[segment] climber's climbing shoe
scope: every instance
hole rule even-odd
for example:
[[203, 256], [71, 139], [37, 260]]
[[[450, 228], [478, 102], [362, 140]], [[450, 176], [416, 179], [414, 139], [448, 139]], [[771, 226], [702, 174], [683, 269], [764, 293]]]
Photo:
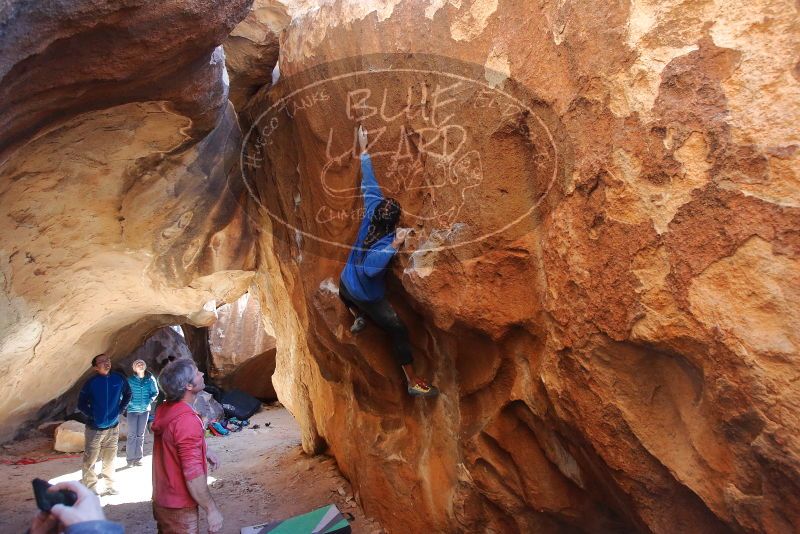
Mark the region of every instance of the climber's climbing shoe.
[[350, 329], [351, 334], [356, 334], [364, 330], [366, 326], [366, 321], [363, 316], [358, 316], [354, 321]]
[[416, 383], [414, 384], [409, 384], [407, 390], [409, 395], [413, 396], [422, 397], [433, 397], [439, 395], [439, 390], [434, 386], [422, 383]]

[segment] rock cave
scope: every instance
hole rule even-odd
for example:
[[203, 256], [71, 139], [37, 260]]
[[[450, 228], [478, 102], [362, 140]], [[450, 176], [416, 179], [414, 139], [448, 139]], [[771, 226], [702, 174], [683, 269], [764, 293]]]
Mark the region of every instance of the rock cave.
[[[14, 444], [68, 405], [98, 353], [126, 366], [149, 343], [165, 354], [185, 351], [214, 382], [283, 404], [297, 423], [302, 457], [328, 457], [352, 487], [353, 501], [387, 533], [693, 532], [784, 533], [800, 531], [800, 51], [800, 3], [786, 0], [631, 0], [626, 2], [493, 0], [128, 0], [52, 2], [10, 0], [0, 6], [0, 441]], [[369, 131], [369, 149], [381, 187], [399, 200], [410, 236], [391, 264], [386, 281], [388, 299], [408, 329], [416, 365], [437, 384], [441, 394], [433, 399], [410, 398], [384, 332], [372, 325], [357, 335], [350, 332], [351, 317], [339, 297], [339, 279], [362, 216], [357, 127]]]

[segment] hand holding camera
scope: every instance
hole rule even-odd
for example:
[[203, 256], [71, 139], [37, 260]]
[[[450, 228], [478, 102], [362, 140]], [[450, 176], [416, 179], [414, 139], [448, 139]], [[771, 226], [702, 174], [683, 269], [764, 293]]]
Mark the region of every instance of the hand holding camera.
[[51, 486], [46, 480], [34, 479], [32, 483], [37, 505], [42, 512], [34, 519], [29, 534], [47, 534], [58, 531], [59, 523], [62, 527], [68, 527], [77, 523], [105, 519], [98, 496], [79, 482], [75, 481], [62, 482]]

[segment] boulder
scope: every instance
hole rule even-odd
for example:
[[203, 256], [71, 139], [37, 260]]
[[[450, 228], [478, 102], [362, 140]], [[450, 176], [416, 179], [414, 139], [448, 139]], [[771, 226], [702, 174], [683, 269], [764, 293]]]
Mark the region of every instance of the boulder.
[[247, 292], [235, 302], [221, 306], [217, 311], [218, 319], [208, 330], [208, 337], [211, 360], [210, 375], [225, 389], [239, 389], [263, 400], [272, 400], [276, 398], [272, 382], [272, 375], [275, 369], [276, 340], [271, 334], [271, 322], [262, 309], [259, 300]]
[[84, 0], [53, 4], [11, 0], [0, 15], [2, 26], [7, 29], [0, 38], [0, 111], [0, 154], [19, 146], [42, 130], [92, 110], [106, 109], [132, 102], [162, 102], [177, 114], [189, 119], [186, 124], [195, 136], [212, 130], [227, 103], [227, 94], [221, 78], [225, 67], [222, 54], [213, 55], [214, 50], [247, 14], [252, 0], [235, 0], [224, 2], [134, 0], [130, 2], [115, 0], [98, 4]]
[[[800, 388], [796, 387], [800, 288], [799, 81], [800, 33], [795, 4], [773, 0], [746, 3], [658, 2], [387, 1], [363, 2], [343, 0], [296, 11], [281, 38], [280, 79], [271, 89], [258, 92], [245, 107], [245, 177], [258, 188], [261, 262], [256, 282], [279, 341], [274, 382], [279, 397], [300, 422], [306, 452], [329, 450], [362, 497], [364, 508], [391, 532], [676, 532], [784, 532], [800, 530]], [[379, 183], [403, 205], [403, 224], [416, 230], [387, 275], [388, 297], [409, 328], [416, 366], [442, 389], [438, 400], [409, 399], [386, 337], [372, 325], [355, 337], [348, 332], [352, 320], [337, 297], [337, 281], [360, 221], [359, 161], [354, 134], [359, 122], [370, 131], [370, 151]]]
[[245, 392], [263, 401], [271, 401], [277, 398], [272, 382], [272, 377], [276, 367], [276, 347], [247, 360], [235, 369], [232, 374], [226, 377], [222, 382], [224, 389], [237, 389]]
[[54, 437], [56, 429], [66, 421], [60, 420], [56, 421], [49, 421], [42, 423], [37, 426], [37, 430], [50, 437]]
[[[233, 1], [11, 2], [0, 13], [0, 363], [0, 440], [10, 438], [18, 425], [82, 378], [93, 355], [106, 350], [117, 362], [164, 325], [186, 323], [205, 328], [217, 320], [216, 308], [250, 292], [264, 313], [254, 323], [276, 338], [274, 384], [278, 396], [299, 422], [305, 452], [330, 452], [359, 495], [366, 512], [394, 532], [800, 532], [800, 390], [797, 386], [800, 279], [800, 137], [800, 34], [796, 3], [774, 0], [748, 2], [445, 0], [360, 0], [263, 2]], [[386, 337], [372, 325], [354, 337], [336, 284], [363, 215], [355, 131], [360, 123], [370, 132], [370, 151], [380, 186], [403, 205], [403, 225], [414, 229], [387, 274], [388, 298], [409, 330], [416, 367], [442, 389], [439, 399], [411, 399]], [[251, 338], [223, 341], [220, 367], [267, 381], [270, 351]], [[230, 49], [234, 105], [230, 105], [223, 43]], [[287, 13], [273, 26], [258, 14], [263, 6]]]
[[85, 424], [75, 421], [66, 421], [58, 426], [55, 431], [54, 438], [54, 450], [59, 452], [72, 453], [81, 452], [84, 450], [85, 440], [84, 431], [85, 433]]
[[135, 349], [154, 331], [163, 326], [186, 323], [206, 326], [215, 319], [214, 306], [237, 299], [250, 284], [254, 259], [250, 226], [242, 208], [244, 185], [237, 175], [240, 131], [234, 109], [228, 101], [222, 42], [249, 11], [250, 0], [217, 1], [27, 2], [13, 0], [0, 10], [0, 163], [0, 280], [0, 364], [4, 394], [0, 399], [0, 441], [13, 436], [16, 426], [83, 378], [94, 355], [106, 351], [115, 363]]
[[119, 360], [117, 364], [129, 375], [132, 373], [132, 363], [140, 358], [145, 362], [148, 370], [156, 377], [162, 368], [169, 362], [169, 358], [177, 359], [184, 358], [193, 359], [192, 354], [179, 327], [162, 327], [157, 330], [132, 352]]
[[199, 393], [194, 405], [194, 408], [204, 421], [215, 420], [221, 420], [224, 416], [224, 410], [221, 404], [215, 400], [211, 394], [204, 391]]

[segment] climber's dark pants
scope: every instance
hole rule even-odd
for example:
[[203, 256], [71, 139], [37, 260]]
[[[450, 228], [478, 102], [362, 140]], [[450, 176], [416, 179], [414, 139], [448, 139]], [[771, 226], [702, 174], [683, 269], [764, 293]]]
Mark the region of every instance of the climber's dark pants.
[[341, 299], [348, 308], [361, 312], [391, 336], [393, 355], [400, 366], [412, 364], [412, 350], [407, 329], [386, 298], [373, 302], [358, 301], [350, 294], [344, 284], [340, 280], [339, 287], [339, 295]]

